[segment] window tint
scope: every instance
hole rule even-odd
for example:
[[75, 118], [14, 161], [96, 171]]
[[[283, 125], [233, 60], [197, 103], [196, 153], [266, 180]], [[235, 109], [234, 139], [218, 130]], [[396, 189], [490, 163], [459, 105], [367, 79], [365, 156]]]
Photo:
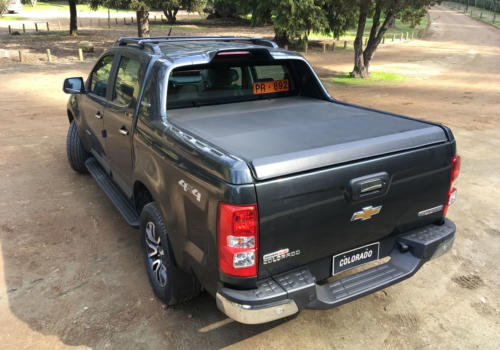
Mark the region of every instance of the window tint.
[[280, 65], [271, 65], [269, 66], [255, 66], [255, 71], [257, 78], [258, 81], [272, 81], [281, 80], [286, 78], [286, 74], [285, 67]]
[[115, 88], [114, 91], [113, 101], [123, 105], [130, 105], [132, 101], [137, 101], [138, 96], [140, 88], [139, 85], [139, 72], [141, 67], [140, 63], [136, 60], [125, 57], [121, 57], [120, 64], [118, 70]]
[[112, 61], [113, 63], [114, 56], [104, 56], [98, 63], [94, 69], [91, 76], [91, 82], [90, 91], [95, 94], [102, 97], [106, 97], [107, 87], [108, 81], [112, 66]]
[[286, 64], [267, 64], [262, 65], [242, 64], [235, 65], [229, 64], [216, 64], [210, 65], [177, 69], [172, 72], [168, 85], [167, 108], [191, 107], [200, 105], [233, 102], [263, 98], [289, 96], [296, 93], [289, 69]]

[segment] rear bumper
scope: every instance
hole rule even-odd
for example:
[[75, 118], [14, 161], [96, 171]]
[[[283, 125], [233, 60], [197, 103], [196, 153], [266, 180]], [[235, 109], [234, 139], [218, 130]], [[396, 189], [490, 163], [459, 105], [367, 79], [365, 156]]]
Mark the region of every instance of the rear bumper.
[[430, 225], [410, 231], [400, 236], [390, 255], [390, 260], [386, 263], [362, 271], [327, 284], [318, 284], [308, 268], [301, 268], [290, 271], [259, 282], [258, 288], [249, 290], [236, 290], [223, 287], [217, 292], [216, 299], [218, 308], [228, 316], [241, 323], [252, 324], [264, 323], [292, 315], [305, 308], [314, 309], [328, 309], [356, 299], [384, 288], [410, 277], [426, 262], [443, 254], [450, 250], [453, 244], [456, 227], [452, 221], [445, 219], [443, 225]]

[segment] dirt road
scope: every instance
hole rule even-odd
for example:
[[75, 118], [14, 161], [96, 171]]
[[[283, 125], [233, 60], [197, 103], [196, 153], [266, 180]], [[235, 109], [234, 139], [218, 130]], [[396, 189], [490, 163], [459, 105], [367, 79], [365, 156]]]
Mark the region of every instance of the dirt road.
[[[377, 348], [402, 349], [497, 349], [500, 342], [500, 271], [498, 265], [500, 246], [500, 136], [500, 31], [441, 7], [431, 10], [432, 23], [427, 40], [410, 42], [378, 51], [372, 69], [403, 73], [411, 77], [402, 84], [355, 87], [328, 86], [334, 96], [352, 102], [446, 123], [453, 129], [463, 161], [462, 172], [458, 181], [459, 197], [447, 215], [458, 224], [457, 238], [452, 252], [426, 265], [412, 279], [356, 301], [328, 311], [305, 310], [294, 319], [250, 327], [231, 322], [218, 312], [213, 298], [205, 294], [188, 304], [167, 309], [153, 297], [142, 264], [137, 231], [128, 227], [109, 201], [90, 177], [77, 175], [68, 166], [65, 153], [65, 136], [68, 125], [65, 114], [66, 96], [60, 91], [63, 77], [87, 74], [91, 65], [26, 66], [0, 71], [0, 339], [0, 349], [112, 348], [117, 349], [239, 348], [248, 349], [308, 348], [355, 349]], [[325, 78], [333, 71], [349, 71], [352, 57], [348, 54], [310, 55], [310, 60]]]

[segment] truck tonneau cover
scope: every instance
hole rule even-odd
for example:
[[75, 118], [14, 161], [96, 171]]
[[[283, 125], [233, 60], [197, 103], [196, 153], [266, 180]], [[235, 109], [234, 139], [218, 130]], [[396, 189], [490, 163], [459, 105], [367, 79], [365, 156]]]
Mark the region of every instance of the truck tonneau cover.
[[243, 159], [252, 167], [257, 179], [262, 180], [333, 165], [448, 141], [443, 128], [424, 122], [333, 102], [303, 97], [282, 98], [169, 110], [167, 115], [170, 122], [207, 141], [219, 148]]

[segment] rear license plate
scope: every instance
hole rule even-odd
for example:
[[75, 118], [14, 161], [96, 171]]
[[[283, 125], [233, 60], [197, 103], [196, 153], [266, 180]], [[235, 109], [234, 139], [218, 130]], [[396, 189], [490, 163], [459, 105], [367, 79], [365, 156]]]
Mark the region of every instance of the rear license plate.
[[380, 244], [377, 242], [345, 252], [338, 254], [333, 257], [332, 268], [332, 276], [339, 273], [364, 264], [369, 262], [374, 261], [379, 259], [379, 248]]

